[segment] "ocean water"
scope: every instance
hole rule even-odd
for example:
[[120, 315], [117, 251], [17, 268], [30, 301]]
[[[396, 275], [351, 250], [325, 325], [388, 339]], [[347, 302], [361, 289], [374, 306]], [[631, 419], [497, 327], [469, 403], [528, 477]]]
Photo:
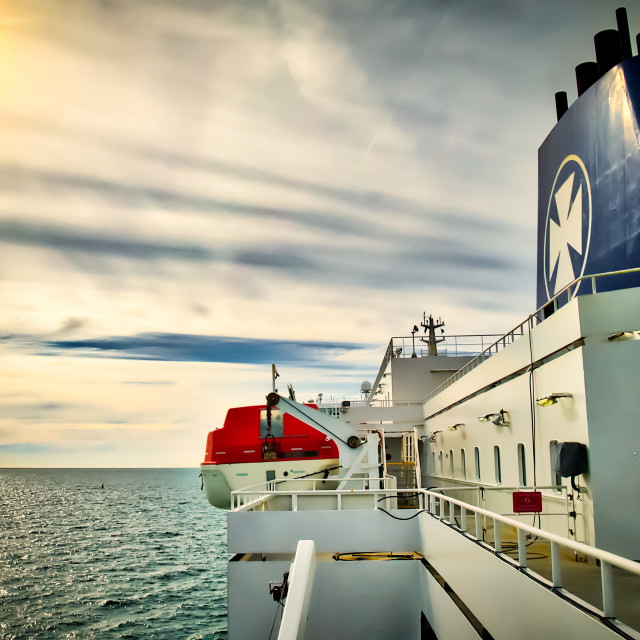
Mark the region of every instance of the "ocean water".
[[126, 639], [226, 639], [226, 522], [225, 513], [210, 506], [201, 492], [198, 469], [135, 470], [0, 469], [0, 637], [4, 640], [75, 638]]

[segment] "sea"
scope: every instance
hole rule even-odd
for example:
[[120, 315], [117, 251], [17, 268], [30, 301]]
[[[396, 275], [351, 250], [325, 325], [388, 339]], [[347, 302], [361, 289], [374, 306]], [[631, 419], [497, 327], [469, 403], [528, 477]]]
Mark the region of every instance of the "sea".
[[198, 469], [0, 469], [0, 639], [5, 640], [40, 639], [223, 639], [227, 637], [226, 586], [226, 513], [209, 506], [202, 492]]

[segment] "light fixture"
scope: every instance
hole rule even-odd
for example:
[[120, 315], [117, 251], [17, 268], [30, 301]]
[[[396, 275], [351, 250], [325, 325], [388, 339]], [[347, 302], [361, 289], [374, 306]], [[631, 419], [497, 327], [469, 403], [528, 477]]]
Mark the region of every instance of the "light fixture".
[[510, 422], [508, 418], [508, 411], [501, 409], [499, 412], [486, 414], [477, 418], [481, 422], [492, 422], [498, 426], [510, 426]]
[[608, 341], [621, 341], [629, 339], [635, 335], [632, 331], [620, 331], [608, 336]]
[[436, 434], [441, 433], [441, 430], [438, 430], [431, 432], [428, 439], [429, 442], [436, 442]]
[[572, 394], [568, 393], [552, 393], [547, 395], [540, 398], [536, 399], [537, 404], [542, 407], [546, 407], [551, 406], [557, 403], [560, 398], [573, 398]]
[[458, 423], [448, 427], [448, 430], [451, 431], [455, 431], [464, 426], [464, 423]]

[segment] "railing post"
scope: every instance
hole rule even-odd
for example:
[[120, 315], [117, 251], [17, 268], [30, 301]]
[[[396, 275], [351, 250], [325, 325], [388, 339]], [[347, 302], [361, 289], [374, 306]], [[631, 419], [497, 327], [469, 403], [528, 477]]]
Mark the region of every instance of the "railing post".
[[551, 541], [551, 552], [552, 574], [552, 582], [554, 587], [558, 588], [562, 588], [562, 574], [561, 569], [560, 546], [557, 542]]
[[613, 576], [612, 565], [607, 562], [601, 560], [602, 601], [603, 599], [603, 613], [605, 618], [615, 618], [615, 607], [613, 583]]
[[518, 534], [518, 551], [519, 563], [521, 567], [525, 568], [527, 567], [526, 548], [526, 533], [523, 529], [518, 529], [517, 536]]
[[461, 529], [466, 532], [467, 530], [467, 511], [465, 507], [461, 507]]
[[298, 495], [294, 493], [292, 495], [292, 511], [295, 512], [298, 510]]
[[495, 551], [498, 553], [502, 551], [501, 527], [500, 522], [494, 518], [494, 543]]
[[455, 506], [454, 504], [450, 502], [449, 505], [449, 520], [450, 524], [455, 525], [456, 521], [455, 520]]
[[481, 517], [480, 513], [476, 512], [474, 512], [475, 522], [475, 536], [478, 541], [482, 541], [482, 526]]
[[444, 497], [439, 497], [440, 503], [440, 519], [443, 520], [445, 519], [445, 502]]

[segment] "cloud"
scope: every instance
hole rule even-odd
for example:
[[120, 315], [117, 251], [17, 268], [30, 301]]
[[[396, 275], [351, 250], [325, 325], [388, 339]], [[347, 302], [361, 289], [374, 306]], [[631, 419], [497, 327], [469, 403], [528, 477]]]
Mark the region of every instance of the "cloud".
[[[208, 362], [244, 364], [267, 364], [277, 361], [284, 364], [311, 366], [326, 365], [327, 360], [333, 361], [345, 353], [370, 348], [370, 345], [351, 343], [335, 343], [315, 341], [289, 341], [168, 333], [143, 333], [131, 336], [117, 336], [76, 340], [42, 340], [32, 336], [16, 335], [1, 336], [0, 340], [17, 346], [26, 345], [40, 350], [41, 355], [48, 353], [52, 355], [73, 354], [83, 357], [93, 357], [98, 356], [114, 358], [184, 362]], [[350, 365], [332, 362], [331, 365], [350, 367]]]
[[135, 260], [150, 261], [171, 259], [192, 262], [205, 262], [213, 259], [213, 252], [200, 246], [190, 245], [173, 245], [130, 240], [119, 237], [108, 237], [93, 233], [82, 232], [73, 227], [23, 223], [16, 220], [0, 220], [0, 242], [54, 249], [65, 253], [69, 252], [87, 254], [92, 256], [101, 255], [119, 256]]

